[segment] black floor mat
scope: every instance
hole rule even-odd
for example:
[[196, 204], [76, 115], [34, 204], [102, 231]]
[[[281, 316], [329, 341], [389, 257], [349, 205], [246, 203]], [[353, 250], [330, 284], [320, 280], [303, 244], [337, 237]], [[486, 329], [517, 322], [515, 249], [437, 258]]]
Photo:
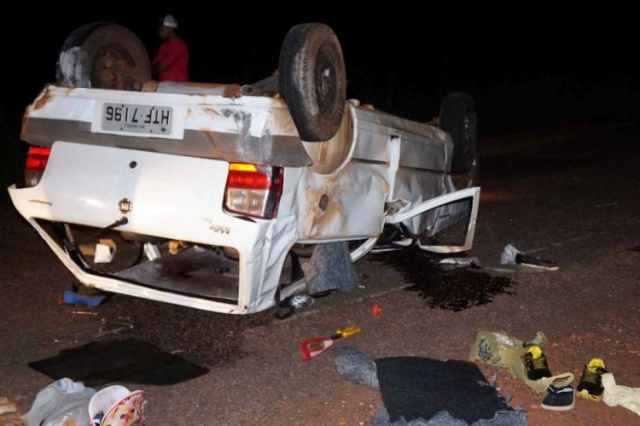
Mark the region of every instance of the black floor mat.
[[508, 404], [486, 380], [475, 364], [457, 360], [441, 361], [425, 358], [405, 357], [396, 357], [375, 360], [382, 399], [392, 422], [397, 422], [402, 416], [407, 422], [420, 418], [428, 421], [441, 411], [446, 411], [453, 417], [471, 424], [481, 419], [492, 419], [499, 410], [512, 410]]
[[87, 386], [92, 387], [114, 383], [125, 383], [162, 386], [171, 385], [190, 380], [208, 373], [208, 369], [194, 364], [178, 356], [164, 351], [148, 343], [131, 339], [100, 343], [94, 342], [77, 348], [64, 350], [56, 356], [27, 364], [31, 368], [56, 380], [67, 377], [75, 381], [82, 381]]

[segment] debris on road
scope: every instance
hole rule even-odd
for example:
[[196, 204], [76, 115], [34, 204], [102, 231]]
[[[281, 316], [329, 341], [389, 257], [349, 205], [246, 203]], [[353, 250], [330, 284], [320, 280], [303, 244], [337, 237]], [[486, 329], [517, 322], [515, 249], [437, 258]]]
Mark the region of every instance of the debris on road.
[[296, 295], [291, 297], [288, 303], [293, 308], [298, 309], [312, 306], [315, 302], [314, 298], [308, 295]]
[[464, 268], [474, 267], [481, 268], [482, 266], [477, 257], [454, 257], [450, 258], [447, 258], [440, 261], [436, 264], [441, 270], [447, 271], [455, 269]]
[[340, 329], [334, 334], [329, 337], [320, 337], [304, 341], [300, 343], [300, 349], [303, 362], [304, 361], [309, 361], [314, 358], [315, 358], [328, 350], [333, 346], [336, 340], [343, 338], [347, 338], [362, 331], [360, 327], [349, 327], [344, 329]]
[[383, 310], [379, 305], [378, 303], [375, 303], [372, 310], [372, 315], [375, 316], [379, 316], [383, 311]]
[[98, 314], [98, 312], [89, 311], [81, 310], [74, 310], [73, 309], [72, 314], [77, 315], [93, 316], [97, 316]]
[[96, 393], [94, 389], [87, 387], [81, 382], [75, 382], [68, 378], [62, 378], [42, 389], [37, 395], [32, 405], [30, 410], [24, 417], [28, 425], [43, 426], [67, 426], [72, 425], [77, 426], [90, 425], [90, 419], [88, 415], [88, 408], [90, 400]]
[[559, 268], [554, 261], [542, 259], [526, 255], [510, 244], [508, 244], [501, 255], [501, 264], [517, 266], [525, 270], [553, 271], [557, 271]]
[[457, 425], [502, 425], [523, 426], [528, 423], [525, 411], [512, 409], [507, 402], [488, 382], [475, 364], [458, 360], [441, 361], [427, 358], [411, 357], [401, 357], [385, 358], [373, 361], [357, 349], [352, 347], [336, 348], [336, 367], [341, 376], [355, 383], [380, 390], [384, 405], [377, 412], [369, 424], [379, 426], [402, 426], [415, 425], [426, 426]]
[[117, 382], [147, 385], [164, 386], [185, 382], [208, 373], [208, 369], [192, 363], [179, 356], [164, 351], [155, 346], [145, 342], [132, 339], [124, 339], [98, 343], [94, 342], [77, 348], [63, 350], [56, 356], [27, 364], [33, 369], [54, 379], [58, 379], [67, 377], [83, 382], [89, 386], [97, 386]]
[[[98, 333], [95, 337], [96, 339], [104, 337], [104, 336], [116, 334], [125, 331], [134, 330], [134, 324], [132, 320], [128, 317], [121, 317], [119, 316], [117, 320], [113, 320], [104, 318], [101, 319], [101, 323], [102, 325], [99, 330]], [[114, 328], [108, 329], [108, 326], [117, 326]]]
[[101, 390], [94, 395], [91, 399], [88, 406], [88, 411], [91, 421], [91, 426], [130, 426], [144, 421], [145, 417], [146, 397], [145, 392], [139, 390], [131, 392], [126, 387], [118, 385], [112, 385]]
[[640, 388], [633, 388], [625, 386], [617, 385], [614, 377], [612, 373], [606, 373], [602, 375], [602, 383], [604, 387], [604, 392], [603, 401], [609, 406], [613, 407], [619, 405], [630, 410], [639, 415], [640, 415]]
[[5, 397], [0, 397], [0, 425], [5, 426], [25, 426], [20, 415], [20, 410], [19, 406], [17, 402], [12, 401]]
[[88, 295], [82, 295], [76, 292], [72, 291], [65, 291], [63, 297], [64, 303], [70, 305], [74, 305], [81, 304], [94, 307], [98, 306], [103, 302], [107, 295], [94, 295], [96, 296]]
[[507, 334], [480, 330], [471, 349], [469, 359], [471, 361], [478, 359], [492, 366], [507, 368], [511, 374], [538, 393], [545, 393], [552, 384], [558, 387], [569, 386], [575, 378], [572, 373], [568, 372], [552, 376], [547, 366], [546, 372], [541, 371], [546, 360], [540, 348], [546, 344], [546, 338], [543, 333], [538, 332], [535, 339], [525, 342]]

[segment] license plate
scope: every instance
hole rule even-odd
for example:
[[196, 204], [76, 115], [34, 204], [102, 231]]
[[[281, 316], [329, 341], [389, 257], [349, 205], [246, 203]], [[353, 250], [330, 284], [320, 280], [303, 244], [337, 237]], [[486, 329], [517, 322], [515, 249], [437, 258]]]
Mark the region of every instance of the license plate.
[[103, 105], [101, 128], [108, 131], [127, 132], [150, 134], [169, 135], [171, 132], [173, 109], [170, 107], [162, 107], [147, 105], [140, 105], [118, 104], [107, 103]]

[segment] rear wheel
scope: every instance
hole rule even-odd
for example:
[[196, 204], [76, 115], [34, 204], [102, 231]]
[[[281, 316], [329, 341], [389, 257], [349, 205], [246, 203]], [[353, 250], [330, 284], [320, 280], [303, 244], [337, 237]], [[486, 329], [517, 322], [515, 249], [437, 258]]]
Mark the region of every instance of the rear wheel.
[[346, 99], [346, 71], [341, 47], [336, 35], [327, 25], [318, 23], [308, 23], [295, 26], [288, 32], [281, 49], [279, 61], [279, 78], [280, 92], [288, 106], [301, 139], [309, 142], [325, 141], [333, 137], [341, 125]]
[[99, 88], [129, 90], [140, 90], [144, 82], [151, 79], [151, 66], [148, 54], [143, 44], [133, 32], [117, 24], [105, 22], [99, 22], [82, 26], [71, 33], [61, 47], [56, 73], [58, 84], [68, 87], [85, 88]]

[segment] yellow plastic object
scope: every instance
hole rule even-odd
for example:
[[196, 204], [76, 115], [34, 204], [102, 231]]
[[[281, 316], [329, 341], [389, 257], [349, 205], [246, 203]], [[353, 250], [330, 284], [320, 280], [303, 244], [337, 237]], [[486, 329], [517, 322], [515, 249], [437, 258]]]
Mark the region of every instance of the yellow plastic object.
[[542, 354], [542, 352], [539, 346], [531, 346], [527, 352], [531, 353], [532, 354], [534, 359], [540, 358]]
[[599, 358], [594, 358], [587, 364], [587, 368], [590, 372], [595, 373], [596, 373], [598, 368], [604, 369], [606, 368], [603, 359]]
[[337, 330], [336, 333], [338, 335], [342, 338], [346, 338], [358, 333], [362, 331], [360, 327], [357, 327], [353, 326], [355, 327], [350, 327], [342, 329]]

